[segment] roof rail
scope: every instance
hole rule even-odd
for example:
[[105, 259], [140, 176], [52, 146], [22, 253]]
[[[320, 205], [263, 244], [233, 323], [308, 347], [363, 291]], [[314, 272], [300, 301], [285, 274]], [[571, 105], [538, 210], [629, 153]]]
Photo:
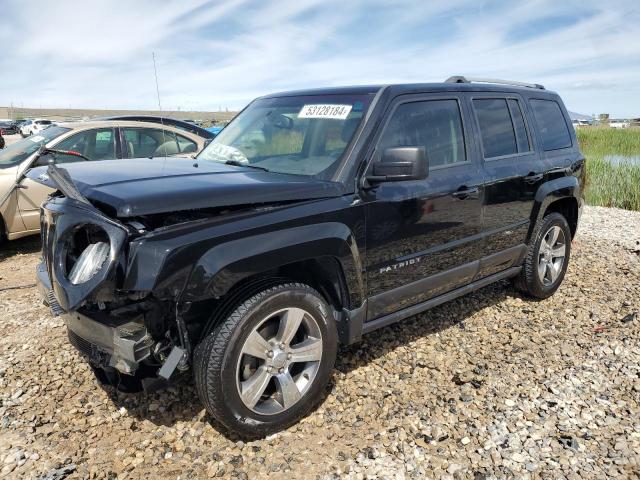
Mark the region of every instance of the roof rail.
[[475, 77], [455, 76], [451, 76], [445, 80], [445, 83], [486, 83], [508, 85], [524, 87], [531, 88], [540, 89], [544, 90], [546, 88], [540, 84], [529, 83], [516, 81], [512, 81], [496, 79], [492, 79]]

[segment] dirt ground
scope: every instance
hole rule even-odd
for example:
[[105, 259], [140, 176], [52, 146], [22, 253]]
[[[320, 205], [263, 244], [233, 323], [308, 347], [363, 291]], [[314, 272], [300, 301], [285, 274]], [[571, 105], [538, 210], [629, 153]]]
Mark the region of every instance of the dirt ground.
[[6, 478], [202, 478], [208, 476], [239, 478], [592, 478], [640, 476], [640, 213], [589, 207], [584, 214], [565, 282], [554, 297], [538, 302], [522, 297], [505, 281], [365, 337], [363, 343], [341, 350], [333, 378], [319, 407], [300, 423], [265, 439], [245, 443], [223, 431], [202, 409], [193, 386], [188, 381], [154, 394], [121, 395], [99, 387], [87, 366], [68, 343], [63, 321], [43, 307], [33, 286], [40, 245], [37, 236], [0, 246], [0, 476]]

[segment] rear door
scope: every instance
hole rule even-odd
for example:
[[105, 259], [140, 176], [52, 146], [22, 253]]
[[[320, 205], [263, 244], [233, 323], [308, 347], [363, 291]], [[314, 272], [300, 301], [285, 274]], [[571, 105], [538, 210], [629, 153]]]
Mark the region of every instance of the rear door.
[[545, 165], [536, 151], [531, 134], [531, 127], [526, 114], [526, 106], [524, 100], [517, 94], [501, 94], [492, 92], [468, 94], [468, 100], [474, 116], [480, 154], [483, 159], [485, 182], [485, 199], [483, 211], [485, 241], [483, 243], [483, 259], [478, 278], [496, 273], [509, 267], [520, 258], [523, 253], [536, 191], [544, 180]]
[[481, 253], [477, 239], [482, 230], [482, 177], [479, 165], [473, 159], [471, 147], [464, 136], [467, 129], [461, 97], [455, 94], [441, 95], [403, 96], [395, 102], [376, 144], [373, 161], [388, 147], [425, 146], [430, 165], [429, 177], [425, 180], [381, 183], [365, 192], [366, 210], [367, 273], [369, 302], [367, 317], [371, 320], [423, 301], [470, 282], [477, 272], [479, 258]]

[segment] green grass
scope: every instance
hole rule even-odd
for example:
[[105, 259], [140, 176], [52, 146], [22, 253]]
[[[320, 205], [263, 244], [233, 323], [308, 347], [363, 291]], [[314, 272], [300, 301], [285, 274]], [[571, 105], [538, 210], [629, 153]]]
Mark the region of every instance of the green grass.
[[640, 211], [640, 164], [623, 163], [614, 165], [603, 158], [608, 155], [617, 155], [631, 157], [640, 157], [640, 128], [620, 129], [614, 129], [606, 127], [578, 128], [577, 135], [581, 150], [587, 159], [587, 186], [585, 194], [587, 203], [591, 205], [595, 205], [620, 208]]

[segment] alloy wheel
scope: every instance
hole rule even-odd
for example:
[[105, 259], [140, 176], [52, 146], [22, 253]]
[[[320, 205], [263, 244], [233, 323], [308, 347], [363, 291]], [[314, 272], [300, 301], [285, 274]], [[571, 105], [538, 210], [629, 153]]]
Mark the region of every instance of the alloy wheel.
[[270, 415], [281, 413], [295, 405], [310, 388], [318, 371], [323, 352], [322, 336], [317, 320], [306, 310], [292, 307], [280, 310], [266, 317], [255, 326], [247, 337], [242, 347], [237, 364], [236, 383], [240, 398], [246, 407], [259, 414]]
[[567, 247], [564, 231], [559, 226], [554, 225], [543, 235], [538, 254], [538, 275], [540, 280], [545, 287], [554, 284], [558, 278], [562, 270], [564, 264]]

